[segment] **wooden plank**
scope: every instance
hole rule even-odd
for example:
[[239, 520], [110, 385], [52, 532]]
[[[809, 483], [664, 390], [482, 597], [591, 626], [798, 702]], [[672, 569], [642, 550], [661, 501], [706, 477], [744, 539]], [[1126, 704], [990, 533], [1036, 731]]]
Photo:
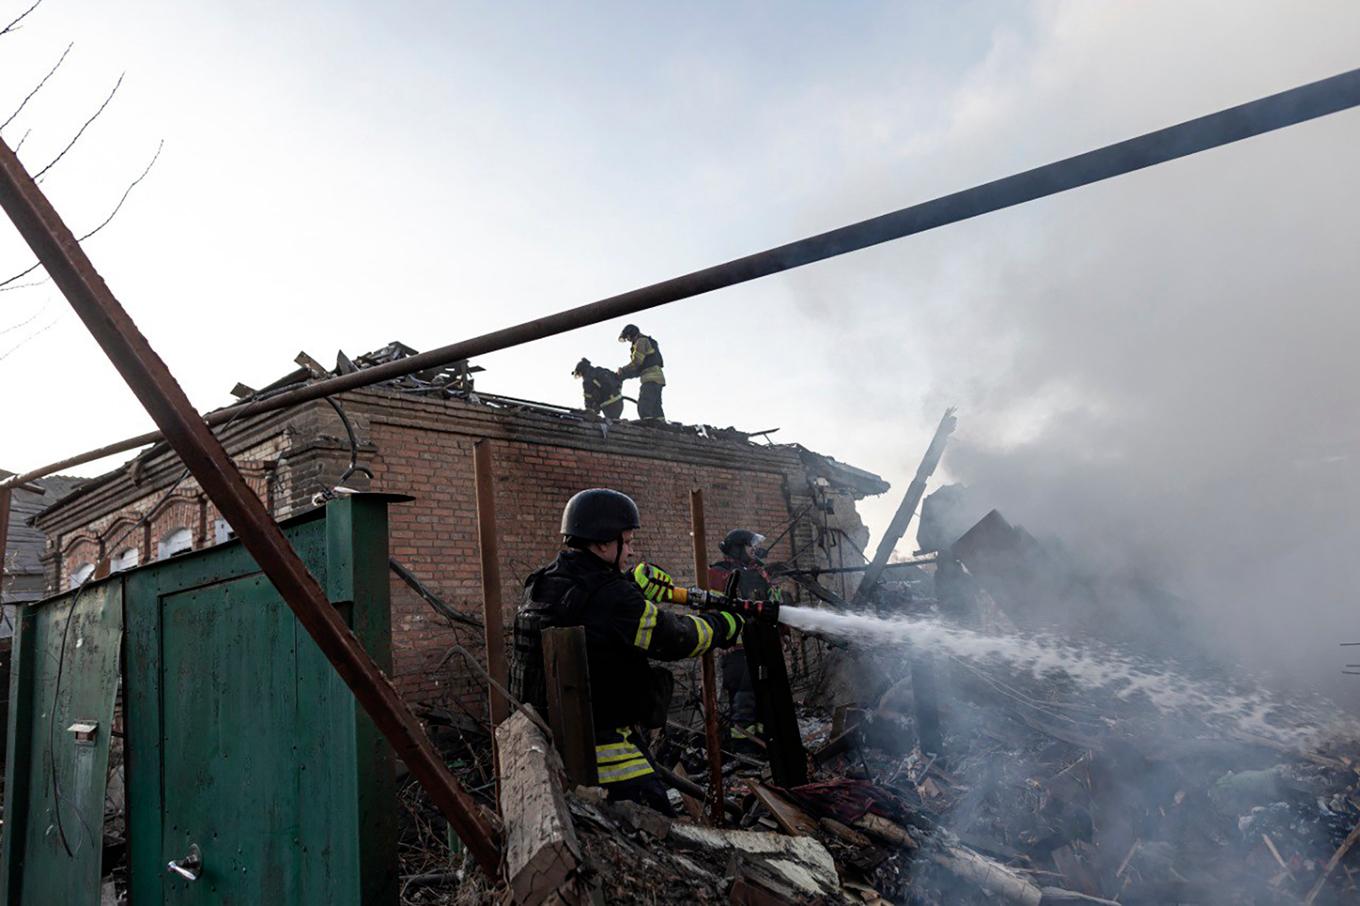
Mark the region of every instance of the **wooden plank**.
[[554, 748], [523, 711], [516, 711], [495, 730], [500, 778], [500, 803], [504, 826], [504, 845], [506, 876], [514, 902], [523, 906], [537, 906], [557, 894], [564, 902], [578, 902], [579, 894], [573, 878], [581, 859], [581, 849], [573, 828], [560, 781], [563, 766]]
[[595, 741], [585, 634], [584, 627], [549, 628], [541, 632], [548, 707], [548, 722], [553, 732], [554, 740], [565, 764], [567, 776], [573, 785], [593, 786], [598, 784]]
[[491, 724], [494, 728], [509, 714], [509, 704], [501, 690], [509, 686], [504, 634], [504, 617], [501, 587], [490, 442], [484, 439], [474, 442], [474, 467], [483, 603], [484, 632], [488, 672], [495, 681], [488, 689]]
[[1312, 904], [1322, 889], [1330, 875], [1360, 837], [1360, 824], [1357, 824], [1330, 859], [1319, 877], [1303, 901], [1305, 905]]
[[814, 834], [818, 827], [817, 823], [796, 805], [769, 788], [759, 783], [753, 783], [750, 790], [756, 797], [771, 813], [775, 820], [786, 833], [795, 836], [805, 835], [810, 836]]
[[[714, 651], [710, 649], [701, 655], [702, 696], [705, 724], [705, 740], [709, 770], [709, 781], [706, 804], [710, 821], [715, 826], [721, 827], [724, 819], [724, 800], [722, 762], [718, 724], [718, 684]], [[705, 515], [702, 489], [694, 488], [690, 495], [693, 551], [697, 586], [702, 589], [708, 589]]]
[[909, 656], [918, 743], [923, 753], [937, 755], [942, 754], [942, 737], [939, 718], [938, 696], [936, 684], [935, 666], [929, 655], [922, 651], [913, 651]]
[[[703, 812], [703, 805], [701, 800], [680, 789], [682, 800], [682, 805], [685, 811], [693, 820], [698, 821], [702, 820]], [[673, 772], [682, 780], [688, 781], [689, 777], [682, 764], [678, 762]]]
[[774, 783], [785, 788], [800, 786], [808, 782], [806, 749], [803, 744], [787, 670], [779, 626], [748, 620], [743, 631], [743, 644], [757, 702], [757, 712], [763, 721], [768, 739], [766, 750]]

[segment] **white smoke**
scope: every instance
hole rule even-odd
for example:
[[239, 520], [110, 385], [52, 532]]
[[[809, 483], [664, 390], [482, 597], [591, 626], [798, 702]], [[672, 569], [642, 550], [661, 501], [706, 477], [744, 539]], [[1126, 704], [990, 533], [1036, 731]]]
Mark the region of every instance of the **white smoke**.
[[[1360, 143], [1360, 112], [1352, 111], [978, 220], [873, 256], [874, 284], [896, 286], [834, 325], [866, 364], [904, 354], [927, 365], [932, 387], [922, 423], [932, 422], [945, 404], [959, 404], [961, 424], [943, 471], [1038, 536], [1054, 535], [1084, 559], [1123, 573], [1146, 572], [1192, 603], [1191, 629], [1223, 655], [1310, 685], [1342, 683], [1343, 640], [1360, 640], [1360, 368], [1357, 364], [1360, 196], [1353, 151]], [[951, 122], [905, 146], [909, 162], [936, 162], [954, 188], [1060, 157], [1360, 66], [1360, 6], [1298, 7], [1177, 3], [1124, 6], [1069, 4], [1051, 8], [1036, 44], [1000, 40], [992, 57], [959, 92]], [[853, 370], [860, 393], [901, 407], [902, 388], [872, 367]], [[803, 282], [809, 314], [845, 273], [828, 268]], [[909, 345], [881, 325], [897, 312]]]

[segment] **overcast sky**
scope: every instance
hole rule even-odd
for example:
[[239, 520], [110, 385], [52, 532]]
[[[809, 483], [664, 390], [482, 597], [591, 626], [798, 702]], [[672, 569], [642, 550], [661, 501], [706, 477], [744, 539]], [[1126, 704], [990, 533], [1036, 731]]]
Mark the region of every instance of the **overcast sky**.
[[[86, 244], [92, 259], [200, 409], [223, 405], [236, 381], [259, 385], [285, 372], [301, 348], [327, 362], [399, 339], [421, 350], [602, 297], [1360, 66], [1360, 4], [1336, 3], [929, 3], [569, 4], [44, 2], [20, 31], [0, 38], [0, 113], [7, 114], [73, 40], [69, 60], [3, 136], [35, 170], [60, 149], [124, 71], [127, 78], [106, 113], [42, 184], [77, 233], [102, 219], [163, 138], [163, 157], [109, 229]], [[1357, 391], [1355, 294], [1360, 197], [1354, 169], [1360, 114], [1350, 113], [636, 317], [667, 353], [666, 413], [674, 420], [762, 429], [885, 475], [896, 491], [861, 508], [878, 536], [946, 404], [960, 406], [960, 430], [940, 477], [964, 479], [1037, 533], [1064, 534], [1119, 562], [1157, 563], [1187, 592], [1217, 600], [1205, 613], [1253, 625], [1251, 648], [1285, 625], [1277, 607], [1308, 573], [1315, 615], [1292, 658], [1348, 633], [1357, 639]], [[148, 419], [50, 284], [0, 294], [0, 466], [20, 470], [150, 428]], [[580, 355], [614, 365], [625, 355], [612, 323], [486, 357], [485, 390], [569, 405], [580, 400], [570, 369]], [[31, 260], [9, 230], [0, 239], [1, 280]]]

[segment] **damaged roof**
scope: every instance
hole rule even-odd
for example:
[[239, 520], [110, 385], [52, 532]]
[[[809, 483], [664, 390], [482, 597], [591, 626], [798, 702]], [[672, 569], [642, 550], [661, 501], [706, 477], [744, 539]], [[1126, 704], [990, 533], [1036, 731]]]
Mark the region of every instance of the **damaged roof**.
[[[607, 436], [609, 423], [594, 414], [578, 408], [484, 392], [474, 389], [473, 375], [486, 370], [465, 360], [378, 383], [367, 389], [396, 393], [457, 400], [506, 412], [528, 413], [574, 423], [601, 424]], [[797, 443], [775, 444], [768, 439], [778, 428], [750, 432], [730, 427], [661, 421], [647, 423], [648, 430], [765, 447], [782, 447], [795, 451], [812, 476], [826, 479], [832, 485], [849, 491], [857, 498], [885, 493], [891, 485], [878, 475], [815, 452]], [[419, 351], [397, 340], [353, 358], [338, 350], [334, 368], [327, 369], [306, 352], [300, 352], [295, 359], [299, 367], [257, 390], [239, 382], [232, 391], [240, 402], [272, 396], [316, 380], [341, 375], [414, 356]], [[73, 479], [70, 484], [54, 489], [26, 519], [40, 512], [50, 512], [117, 478], [121, 474], [169, 449], [165, 441], [157, 442], [113, 470], [91, 479]]]

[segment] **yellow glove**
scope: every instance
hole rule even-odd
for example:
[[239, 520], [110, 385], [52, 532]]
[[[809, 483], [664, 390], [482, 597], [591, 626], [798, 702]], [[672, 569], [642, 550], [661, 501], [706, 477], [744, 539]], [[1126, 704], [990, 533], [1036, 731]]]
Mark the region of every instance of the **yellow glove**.
[[640, 562], [633, 571], [634, 578], [647, 600], [654, 602], [671, 601], [674, 589], [674, 583], [672, 577], [654, 565]]

